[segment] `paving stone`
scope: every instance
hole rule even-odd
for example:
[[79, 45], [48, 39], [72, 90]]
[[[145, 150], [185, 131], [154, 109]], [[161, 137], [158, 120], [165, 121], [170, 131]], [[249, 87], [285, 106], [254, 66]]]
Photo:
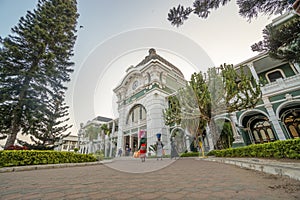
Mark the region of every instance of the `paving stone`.
[[[90, 199], [186, 199], [297, 199], [300, 195], [300, 182], [286, 177], [271, 175], [256, 171], [243, 169], [232, 165], [204, 160], [198, 160], [191, 158], [181, 159], [175, 162], [169, 163], [167, 159], [159, 163], [165, 166], [160, 169], [156, 160], [147, 159], [147, 163], [142, 163], [138, 160], [128, 160], [116, 161], [102, 165], [89, 165], [76, 167], [40, 169], [37, 170], [0, 173], [0, 199]], [[157, 170], [145, 173], [129, 173], [116, 170], [118, 166], [128, 163], [137, 169], [146, 165], [148, 170], [155, 165]]]

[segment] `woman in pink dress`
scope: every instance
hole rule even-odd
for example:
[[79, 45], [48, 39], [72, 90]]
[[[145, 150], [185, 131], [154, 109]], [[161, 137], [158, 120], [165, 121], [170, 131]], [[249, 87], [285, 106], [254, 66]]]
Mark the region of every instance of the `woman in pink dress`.
[[140, 141], [139, 149], [141, 161], [144, 162], [145, 162], [146, 155], [147, 149], [147, 140], [145, 131], [141, 130], [139, 133], [139, 137], [141, 138]]

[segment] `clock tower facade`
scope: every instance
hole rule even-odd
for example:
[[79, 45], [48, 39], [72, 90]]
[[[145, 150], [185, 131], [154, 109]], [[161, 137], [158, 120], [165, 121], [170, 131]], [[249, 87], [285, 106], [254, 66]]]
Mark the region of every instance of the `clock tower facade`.
[[157, 54], [156, 53], [155, 49], [150, 49], [148, 54], [138, 65], [129, 67], [126, 71], [126, 74], [118, 86], [114, 90], [118, 100], [117, 101], [119, 116], [119, 125], [117, 147], [126, 150], [131, 149], [131, 151], [136, 151], [139, 145], [141, 133], [145, 133], [147, 140], [147, 148], [156, 142], [156, 133], [162, 133], [161, 139], [164, 144], [168, 144], [169, 139], [168, 132], [168, 128], [165, 124], [163, 114], [163, 110], [168, 107], [168, 102], [167, 97], [178, 90], [179, 88], [184, 87], [186, 82], [182, 73], [179, 69]]

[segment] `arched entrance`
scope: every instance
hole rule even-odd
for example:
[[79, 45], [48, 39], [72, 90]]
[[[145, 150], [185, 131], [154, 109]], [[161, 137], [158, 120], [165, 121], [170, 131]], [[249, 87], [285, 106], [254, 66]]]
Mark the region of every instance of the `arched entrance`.
[[284, 124], [286, 127], [289, 134], [289, 137], [294, 139], [295, 138], [299, 138], [300, 136], [300, 108], [290, 108], [288, 109], [284, 109], [284, 110], [281, 115], [281, 119]]
[[124, 129], [124, 134], [123, 138], [124, 144], [123, 142], [123, 147], [125, 150], [125, 155], [127, 156], [131, 156], [133, 152], [138, 150], [139, 144], [139, 139], [138, 134], [140, 131], [144, 131], [146, 135], [147, 126], [146, 117], [147, 114], [144, 106], [140, 104], [136, 104], [130, 109], [126, 118], [126, 123]]
[[173, 144], [176, 150], [179, 155], [187, 150], [186, 139], [186, 134], [184, 129], [180, 127], [174, 127], [171, 132], [170, 137], [171, 144]]
[[271, 142], [277, 140], [277, 137], [273, 128], [273, 126], [269, 120], [269, 119], [265, 113], [259, 110], [253, 110], [245, 113], [244, 114], [242, 120], [241, 118], [241, 123], [244, 128], [244, 131], [248, 132], [248, 136], [250, 140], [250, 143], [254, 143], [256, 144], [260, 143]]
[[269, 123], [268, 118], [262, 115], [258, 115], [258, 116], [251, 117], [248, 122], [246, 126], [250, 128], [250, 133], [254, 141], [254, 143], [262, 143], [274, 141], [276, 140], [274, 132], [270, 122]]
[[220, 119], [215, 120], [218, 133], [220, 133], [220, 136], [217, 141], [215, 149], [224, 149], [229, 148], [231, 147], [234, 140], [233, 136], [233, 132], [231, 124], [231, 121], [227, 119], [222, 118]]

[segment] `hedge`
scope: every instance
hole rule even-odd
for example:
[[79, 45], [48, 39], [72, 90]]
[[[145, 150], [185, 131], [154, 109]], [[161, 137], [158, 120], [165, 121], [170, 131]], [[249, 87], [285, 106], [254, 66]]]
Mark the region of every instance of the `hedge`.
[[49, 151], [27, 150], [2, 150], [4, 151], [0, 151], [0, 167], [21, 166], [28, 165], [51, 164], [70, 163], [93, 162], [98, 160], [92, 155], [80, 154], [79, 154], [71, 152]]
[[180, 154], [180, 157], [198, 157], [199, 156], [199, 152], [188, 152]]
[[296, 159], [300, 159], [300, 138], [298, 139], [292, 139], [281, 141], [277, 141], [268, 143], [260, 144], [255, 144], [243, 147], [237, 148], [233, 148], [221, 150], [214, 150], [209, 152], [208, 155], [213, 155], [217, 157], [251, 157], [272, 158], [283, 158]]

